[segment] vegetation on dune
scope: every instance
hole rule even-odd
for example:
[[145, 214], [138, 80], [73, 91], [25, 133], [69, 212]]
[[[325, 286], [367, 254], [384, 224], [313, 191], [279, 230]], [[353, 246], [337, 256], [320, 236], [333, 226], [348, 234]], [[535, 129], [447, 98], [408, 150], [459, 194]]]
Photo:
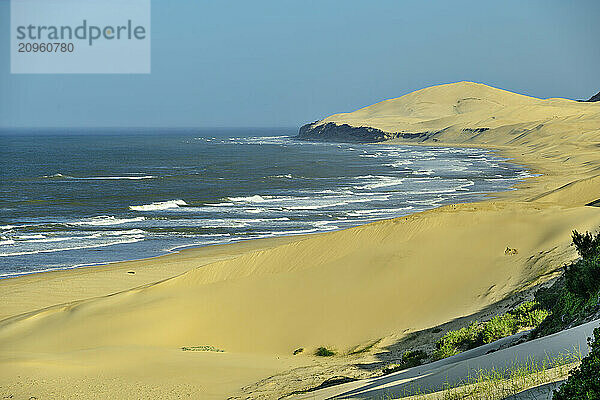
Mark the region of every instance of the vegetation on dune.
[[384, 375], [421, 365], [428, 356], [426, 352], [421, 350], [414, 350], [405, 352], [402, 357], [401, 362], [397, 364], [391, 364], [385, 367], [382, 371]]
[[299, 348], [293, 351], [293, 355], [296, 355], [302, 353], [304, 350], [304, 348]]
[[574, 244], [581, 258], [565, 267], [565, 272], [551, 287], [541, 289], [537, 292], [535, 297], [542, 307], [550, 311], [550, 315], [539, 327], [534, 333], [535, 336], [542, 336], [560, 331], [570, 326], [585, 322], [590, 317], [600, 312], [600, 232], [594, 235], [589, 233], [581, 234], [574, 230], [572, 238]]
[[482, 323], [475, 321], [470, 325], [454, 331], [447, 332], [443, 337], [438, 340], [434, 354], [434, 359], [442, 359], [459, 353], [497, 340], [511, 335], [528, 328], [535, 328], [548, 316], [548, 312], [540, 308], [539, 304], [535, 302], [525, 302], [507, 313], [497, 316], [486, 322]]
[[224, 352], [224, 350], [216, 348], [213, 346], [207, 345], [203, 345], [201, 346], [187, 346], [181, 347], [182, 352], [183, 351], [190, 351], [209, 352]]
[[588, 342], [591, 349], [589, 354], [581, 360], [581, 364], [570, 372], [568, 380], [555, 391], [553, 396], [553, 400], [585, 400], [600, 399], [600, 327], [594, 330], [594, 340], [588, 338]]
[[315, 352], [315, 354], [316, 356], [327, 357], [335, 355], [335, 352], [325, 347], [319, 347]]

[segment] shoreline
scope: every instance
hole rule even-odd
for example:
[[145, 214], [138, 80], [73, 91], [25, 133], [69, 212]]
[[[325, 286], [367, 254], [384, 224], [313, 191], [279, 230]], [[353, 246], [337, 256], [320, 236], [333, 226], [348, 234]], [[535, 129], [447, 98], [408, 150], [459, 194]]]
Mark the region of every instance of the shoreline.
[[[412, 212], [404, 215], [367, 221], [358, 225], [336, 229], [306, 233], [279, 235], [274, 235], [257, 238], [232, 240], [228, 242], [202, 245], [199, 246], [194, 244], [186, 245], [182, 245], [169, 250], [164, 251], [164, 253], [152, 256], [89, 264], [82, 264], [38, 271], [30, 271], [8, 275], [0, 275], [0, 286], [4, 280], [15, 279], [40, 274], [48, 274], [58, 272], [77, 270], [81, 268], [109, 268], [124, 263], [157, 260], [163, 257], [167, 257], [177, 255], [184, 251], [198, 250], [214, 246], [226, 246], [243, 242], [270, 239], [299, 237], [298, 241], [303, 237], [327, 233], [365, 225], [379, 221], [405, 217], [405, 216], [454, 204], [469, 204], [498, 199], [504, 194], [518, 190], [518, 186], [524, 184], [526, 180], [536, 178], [536, 176], [528, 176], [530, 177], [519, 178], [519, 182], [509, 186], [501, 191], [483, 193], [483, 198], [469, 202], [441, 204], [426, 210]], [[454, 144], [450, 143], [418, 143], [407, 141], [399, 141], [394, 139], [386, 141], [370, 143], [357, 143], [360, 144], [383, 145], [398, 145], [418, 147], [472, 148], [490, 152], [495, 157], [501, 158], [498, 163], [509, 163], [522, 168], [532, 175], [538, 174], [530, 168], [531, 167], [523, 162], [515, 163], [511, 162], [512, 158], [508, 158], [498, 152], [502, 150], [497, 146], [467, 145]], [[293, 139], [297, 137], [289, 137]]]

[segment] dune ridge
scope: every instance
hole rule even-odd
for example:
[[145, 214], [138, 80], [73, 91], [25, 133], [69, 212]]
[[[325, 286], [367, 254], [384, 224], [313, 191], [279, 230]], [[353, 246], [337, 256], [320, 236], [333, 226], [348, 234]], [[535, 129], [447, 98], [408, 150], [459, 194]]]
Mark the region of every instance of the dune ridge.
[[[477, 137], [476, 142], [501, 144], [510, 142], [518, 136], [517, 131], [535, 123], [539, 124], [569, 122], [581, 122], [581, 120], [597, 120], [600, 116], [600, 107], [596, 104], [558, 98], [540, 99], [514, 93], [482, 84], [470, 82], [459, 82], [422, 89], [398, 98], [386, 100], [349, 113], [335, 114], [317, 122], [317, 126], [328, 123], [345, 124], [353, 126], [365, 126], [393, 133], [438, 132], [438, 141], [460, 140], [461, 142], [470, 141]], [[500, 135], [489, 132], [500, 127], [510, 127], [511, 131]], [[482, 135], [474, 134], [469, 130], [487, 128]], [[453, 136], [458, 132], [462, 133], [460, 137]], [[589, 130], [594, 130], [592, 125]]]
[[[192, 256], [178, 268], [179, 275], [129, 290], [76, 300], [35, 311], [36, 299], [29, 302], [31, 308], [0, 321], [0, 393], [24, 397], [54, 393], [56, 398], [101, 398], [100, 392], [116, 398], [156, 397], [225, 398], [232, 396], [275, 399], [303, 386], [303, 380], [285, 373], [298, 370], [296, 377], [336, 363], [338, 370], [356, 361], [350, 357], [321, 360], [310, 355], [316, 347], [327, 346], [342, 354], [376, 340], [372, 353], [404, 335], [473, 314], [552, 275], [559, 266], [577, 256], [570, 244], [570, 230], [593, 230], [600, 227], [600, 207], [585, 206], [600, 198], [600, 104], [557, 99], [540, 100], [479, 84], [463, 82], [429, 88], [345, 114], [337, 114], [316, 123], [370, 127], [393, 133], [428, 132], [425, 136], [411, 140], [398, 136], [390, 143], [488, 147], [524, 163], [542, 175], [518, 185], [520, 189], [480, 203], [455, 205], [339, 231], [297, 238], [264, 248], [250, 248], [199, 266]], [[182, 346], [213, 346], [226, 352], [182, 352]], [[27, 281], [19, 278], [0, 282], [3, 287], [14, 288]], [[163, 259], [159, 257], [137, 265], [159, 268]], [[45, 284], [40, 280], [27, 288], [34, 293]], [[268, 377], [254, 393], [249, 390], [253, 383]], [[79, 275], [76, 270], [63, 273], [65, 281]], [[504, 254], [507, 247], [519, 250], [517, 254]], [[80, 283], [93, 284], [94, 273]], [[291, 355], [298, 347], [306, 350], [299, 356]]]

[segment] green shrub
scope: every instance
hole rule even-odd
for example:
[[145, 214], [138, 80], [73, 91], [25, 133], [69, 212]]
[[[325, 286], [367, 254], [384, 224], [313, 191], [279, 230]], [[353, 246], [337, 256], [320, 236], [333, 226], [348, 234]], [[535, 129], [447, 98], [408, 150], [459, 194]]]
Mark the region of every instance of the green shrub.
[[573, 243], [581, 257], [581, 259], [565, 268], [565, 276], [566, 286], [569, 292], [585, 297], [591, 297], [597, 292], [600, 285], [600, 233], [593, 235], [588, 232], [581, 234], [573, 230], [572, 239]]
[[589, 298], [595, 294], [600, 286], [600, 255], [594, 255], [577, 261], [566, 267], [565, 272], [565, 277], [566, 287], [568, 291], [584, 298]]
[[422, 350], [415, 350], [411, 351], [408, 351], [403, 354], [402, 359], [402, 363], [406, 365], [408, 368], [420, 365], [423, 360], [427, 358], [427, 353]]
[[434, 359], [442, 359], [472, 348], [495, 341], [504, 337], [509, 336], [527, 328], [535, 328], [548, 316], [548, 312], [542, 309], [537, 302], [525, 302], [507, 313], [494, 317], [490, 320], [484, 323], [475, 322], [468, 326], [455, 331], [447, 332], [436, 344], [436, 350], [434, 354]]
[[565, 267], [565, 273], [550, 288], [539, 289], [535, 296], [538, 302], [552, 314], [543, 322], [535, 332], [536, 337], [557, 332], [574, 323], [583, 322], [589, 316], [598, 311], [600, 299], [600, 234], [593, 235], [589, 233], [583, 234], [574, 231], [572, 236], [574, 245], [582, 258]]
[[335, 355], [335, 352], [325, 347], [319, 347], [315, 352], [315, 354], [316, 356], [327, 357]]
[[600, 327], [594, 330], [594, 340], [588, 339], [588, 342], [591, 348], [590, 353], [586, 357], [582, 359], [580, 366], [573, 369], [570, 373], [568, 380], [553, 393], [553, 400], [587, 400], [600, 399]]
[[600, 255], [600, 232], [594, 235], [588, 232], [581, 234], [574, 230], [572, 233], [572, 241], [578, 252], [582, 258], [590, 258], [595, 256]]
[[411, 351], [408, 351], [403, 354], [400, 364], [391, 364], [385, 367], [382, 371], [384, 375], [421, 365], [427, 357], [427, 352], [420, 350], [415, 350]]
[[491, 319], [491, 320], [484, 324], [481, 335], [482, 335], [482, 343], [485, 344], [493, 342], [504, 337], [510, 336], [517, 331], [517, 322], [512, 315], [508, 314], [508, 315], [497, 316]]
[[434, 359], [440, 359], [449, 357], [458, 353], [478, 346], [482, 344], [480, 341], [480, 334], [482, 330], [482, 326], [476, 321], [467, 327], [464, 327], [458, 330], [447, 332], [436, 344], [436, 350], [434, 353]]

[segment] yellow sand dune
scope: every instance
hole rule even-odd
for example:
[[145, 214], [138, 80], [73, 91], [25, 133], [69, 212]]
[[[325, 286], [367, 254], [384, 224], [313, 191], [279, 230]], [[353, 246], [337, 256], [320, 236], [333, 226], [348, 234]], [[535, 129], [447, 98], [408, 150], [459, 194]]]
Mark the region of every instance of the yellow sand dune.
[[[111, 291], [109, 285], [87, 300], [83, 293], [64, 304], [47, 307], [52, 293], [44, 290], [44, 280], [11, 279], [0, 282], [0, 301], [6, 293], [22, 293], [29, 308], [0, 322], [0, 394], [24, 398], [42, 395], [53, 398], [174, 398], [224, 398], [261, 379], [295, 368], [330, 362], [307, 355], [320, 346], [332, 347], [341, 353], [374, 340], [430, 327], [476, 312], [539, 280], [576, 255], [569, 244], [571, 229], [592, 230], [600, 226], [600, 208], [584, 206], [600, 197], [600, 104], [578, 103], [563, 99], [539, 100], [478, 84], [461, 83], [429, 88], [347, 114], [334, 115], [323, 121], [375, 127], [393, 132], [446, 129], [433, 144], [498, 146], [502, 153], [516, 158], [544, 175], [521, 184], [520, 189], [487, 202], [451, 206], [335, 232], [290, 239], [276, 244], [219, 255], [218, 261], [206, 265], [183, 253], [186, 258], [175, 270], [188, 272], [123, 292], [121, 287]], [[62, 272], [62, 281], [98, 286], [102, 276], [88, 269], [83, 279], [80, 271]], [[264, 398], [276, 398], [302, 386], [301, 380], [263, 387]], [[225, 353], [182, 351], [182, 346], [213, 346]], [[138, 268], [160, 268], [163, 257], [137, 262]], [[505, 255], [506, 246], [518, 250], [518, 255]], [[467, 128], [491, 128], [479, 133], [463, 130]], [[301, 356], [291, 356], [294, 349], [306, 348]], [[68, 298], [62, 295], [54, 304]]]
[[595, 103], [586, 103], [563, 99], [551, 99], [543, 100], [514, 93], [473, 82], [460, 82], [426, 88], [395, 99], [386, 100], [350, 113], [336, 114], [324, 119], [320, 123], [348, 124], [352, 126], [365, 126], [377, 128], [387, 132], [416, 132], [448, 130], [436, 138], [441, 141], [470, 140], [467, 133], [455, 138], [455, 134], [465, 129], [489, 128], [496, 129], [501, 127], [510, 129], [503, 135], [484, 134], [485, 139], [478, 138], [477, 143], [506, 143], [523, 133], [524, 124], [536, 124], [530, 127], [535, 128], [540, 124], [567, 122], [572, 123], [591, 122], [590, 128], [597, 129], [592, 122], [600, 119], [600, 106]]

